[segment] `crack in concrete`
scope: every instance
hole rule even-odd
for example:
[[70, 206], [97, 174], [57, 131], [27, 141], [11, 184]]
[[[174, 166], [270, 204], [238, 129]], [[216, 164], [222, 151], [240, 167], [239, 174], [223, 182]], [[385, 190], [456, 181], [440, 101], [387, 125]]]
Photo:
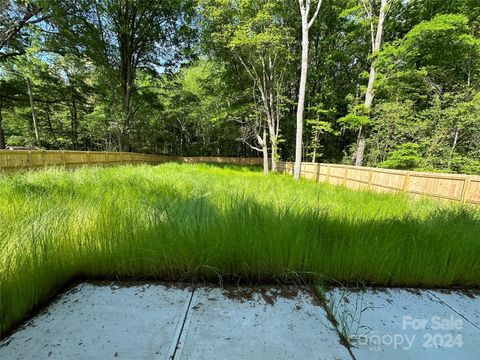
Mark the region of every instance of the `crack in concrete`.
[[[357, 360], [351, 348], [352, 346], [349, 341], [349, 339], [345, 338], [345, 334], [342, 333], [338, 326], [339, 322], [329, 307], [326, 298], [317, 287], [314, 286], [311, 288], [312, 294], [320, 305], [319, 307], [325, 311], [327, 320], [328, 320], [337, 334], [339, 343], [346, 348], [352, 359], [353, 360]], [[318, 291], [321, 294], [317, 294]]]
[[429, 290], [428, 289], [428, 293], [434, 297], [438, 302], [444, 305], [453, 311], [458, 315], [477, 329], [480, 330], [480, 327], [470, 320], [465, 316], [447, 303], [443, 300], [441, 299], [434, 293]]

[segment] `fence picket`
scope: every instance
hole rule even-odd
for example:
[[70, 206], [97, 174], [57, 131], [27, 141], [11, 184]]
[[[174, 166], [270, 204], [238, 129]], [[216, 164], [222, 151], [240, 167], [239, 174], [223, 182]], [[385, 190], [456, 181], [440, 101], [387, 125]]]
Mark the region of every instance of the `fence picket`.
[[[336, 184], [340, 183], [355, 189], [365, 184], [373, 191], [402, 192], [413, 195], [418, 195], [467, 203], [472, 204], [480, 204], [480, 176], [472, 176], [461, 174], [427, 173], [421, 172], [386, 169], [380, 169], [368, 167], [359, 167], [359, 169], [368, 171], [368, 180], [361, 176], [364, 171], [352, 171], [357, 168], [348, 165], [330, 164], [325, 164], [321, 163], [320, 166], [327, 166], [327, 172], [325, 177], [319, 177], [318, 181]], [[279, 162], [279, 168], [284, 172], [293, 163], [287, 162]], [[331, 167], [333, 169], [339, 169], [341, 174], [333, 176], [330, 172]], [[307, 175], [302, 166], [302, 176]]]

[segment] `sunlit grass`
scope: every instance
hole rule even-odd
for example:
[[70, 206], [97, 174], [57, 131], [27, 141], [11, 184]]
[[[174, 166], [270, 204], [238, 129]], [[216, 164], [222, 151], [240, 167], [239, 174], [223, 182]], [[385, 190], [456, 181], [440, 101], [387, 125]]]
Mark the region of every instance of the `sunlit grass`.
[[147, 277], [165, 280], [184, 280], [282, 282], [301, 278], [305, 281], [364, 282], [383, 285], [434, 286], [480, 286], [480, 218], [478, 210], [426, 200], [412, 201], [401, 195], [384, 195], [361, 192], [305, 181], [295, 182], [287, 175], [263, 176], [257, 169], [244, 167], [218, 167], [210, 165], [165, 164], [160, 166], [125, 166], [113, 168], [84, 168], [73, 171], [52, 169], [0, 177], [0, 232], [1, 328], [4, 332], [37, 304], [43, 301], [57, 288], [77, 275], [114, 278]]

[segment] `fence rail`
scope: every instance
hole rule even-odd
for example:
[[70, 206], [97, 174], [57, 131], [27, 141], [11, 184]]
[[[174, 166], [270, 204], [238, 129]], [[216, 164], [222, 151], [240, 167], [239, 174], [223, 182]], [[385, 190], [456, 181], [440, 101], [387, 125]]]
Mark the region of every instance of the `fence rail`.
[[[480, 176], [407, 171], [343, 165], [319, 163], [302, 163], [301, 172], [302, 177], [321, 182], [325, 182], [336, 185], [342, 185], [354, 189], [368, 189], [380, 192], [402, 192], [418, 196], [426, 196], [474, 204], [480, 204]], [[280, 162], [278, 168], [280, 172], [293, 173], [293, 162]]]
[[173, 161], [187, 163], [203, 162], [233, 164], [241, 164], [252, 165], [261, 163], [261, 158], [244, 158], [222, 157], [173, 157], [158, 155], [124, 152], [73, 151], [41, 150], [0, 150], [0, 171], [16, 170], [54, 166], [65, 166], [72, 167], [86, 165], [104, 165], [145, 163], [156, 164]]

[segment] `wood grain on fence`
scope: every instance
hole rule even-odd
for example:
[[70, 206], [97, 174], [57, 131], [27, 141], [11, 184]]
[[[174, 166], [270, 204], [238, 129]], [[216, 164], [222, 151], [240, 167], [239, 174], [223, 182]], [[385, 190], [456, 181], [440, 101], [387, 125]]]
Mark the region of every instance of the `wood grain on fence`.
[[[368, 189], [379, 192], [402, 192], [419, 196], [426, 196], [475, 204], [480, 204], [480, 176], [421, 172], [374, 168], [332, 164], [316, 163], [302, 163], [301, 174], [304, 178], [336, 185], [342, 185], [354, 189]], [[280, 172], [293, 173], [293, 162], [280, 162], [278, 166]]]
[[51, 166], [62, 166], [71, 167], [87, 165], [104, 165], [127, 164], [135, 164], [142, 163], [157, 164], [172, 161], [186, 163], [195, 163], [202, 162], [213, 163], [253, 165], [262, 163], [260, 158], [244, 158], [222, 157], [171, 157], [158, 155], [124, 152], [75, 151], [39, 150], [0, 150], [0, 170], [17, 170], [46, 167]]

